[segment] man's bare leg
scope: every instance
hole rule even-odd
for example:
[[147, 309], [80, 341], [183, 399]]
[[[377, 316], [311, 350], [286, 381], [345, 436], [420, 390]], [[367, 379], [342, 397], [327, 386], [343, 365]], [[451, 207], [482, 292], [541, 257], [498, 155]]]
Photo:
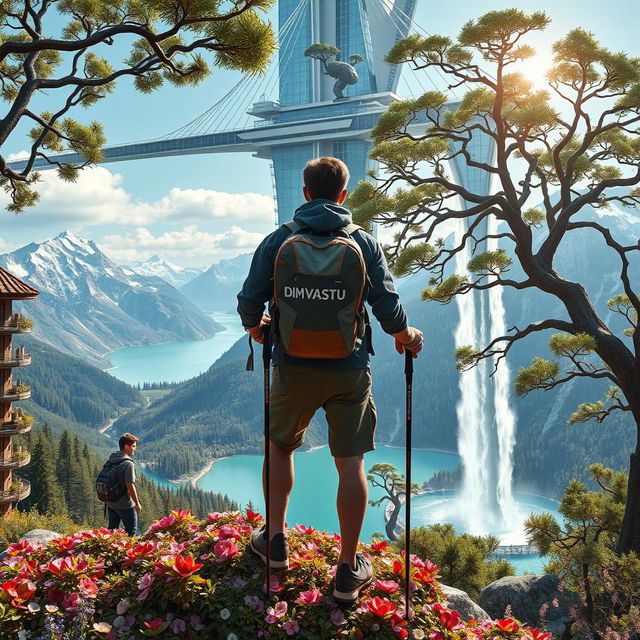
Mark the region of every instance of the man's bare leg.
[[[294, 482], [294, 473], [293, 452], [285, 451], [270, 441], [270, 498], [269, 521], [269, 532], [271, 537], [277, 533], [284, 533], [287, 507]], [[263, 488], [266, 503], [266, 460], [263, 466]]]
[[337, 508], [340, 525], [341, 541], [341, 551], [338, 566], [343, 563], [347, 563], [355, 570], [356, 562], [355, 556], [366, 511], [368, 496], [368, 487], [364, 469], [364, 462], [363, 455], [345, 458], [334, 458], [339, 475], [339, 484], [337, 496]]

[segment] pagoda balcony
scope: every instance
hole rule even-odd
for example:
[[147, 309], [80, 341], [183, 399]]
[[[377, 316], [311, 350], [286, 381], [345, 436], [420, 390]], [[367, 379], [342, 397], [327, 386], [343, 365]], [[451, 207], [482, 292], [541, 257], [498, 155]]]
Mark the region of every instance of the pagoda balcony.
[[30, 486], [30, 482], [24, 479], [14, 477], [14, 487], [7, 491], [0, 491], [0, 504], [13, 503], [22, 500], [30, 495], [31, 488]]
[[28, 465], [31, 459], [31, 454], [28, 452], [23, 452], [21, 455], [18, 451], [9, 457], [0, 458], [0, 471], [1, 471], [23, 467]]
[[0, 438], [10, 436], [24, 434], [29, 432], [32, 428], [33, 423], [32, 421], [28, 423], [20, 421], [7, 421], [5, 422], [0, 422]]
[[26, 354], [18, 359], [14, 357], [9, 359], [0, 359], [0, 369], [14, 368], [17, 367], [27, 366], [31, 364], [31, 354]]
[[32, 329], [32, 325], [31, 321], [27, 321], [23, 319], [18, 320], [10, 322], [0, 323], [0, 335], [11, 334], [26, 333], [30, 333]]
[[19, 393], [12, 392], [8, 393], [0, 393], [0, 402], [12, 402], [24, 400], [31, 398], [31, 390], [30, 390]]

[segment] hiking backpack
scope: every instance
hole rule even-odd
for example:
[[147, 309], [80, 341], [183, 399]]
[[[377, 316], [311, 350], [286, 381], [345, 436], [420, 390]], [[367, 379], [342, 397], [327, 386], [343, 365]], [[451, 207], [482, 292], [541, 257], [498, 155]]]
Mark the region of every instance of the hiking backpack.
[[96, 478], [96, 493], [99, 500], [106, 503], [108, 502], [112, 503], [117, 501], [125, 492], [126, 488], [120, 478], [118, 471], [120, 463], [127, 459], [123, 459], [116, 462], [106, 462]]
[[368, 333], [368, 321], [363, 299], [367, 278], [365, 261], [360, 246], [350, 236], [359, 226], [351, 224], [324, 234], [312, 230], [294, 221], [284, 224], [292, 232], [279, 248], [274, 265], [274, 338], [287, 355], [303, 358], [345, 358], [354, 352]]

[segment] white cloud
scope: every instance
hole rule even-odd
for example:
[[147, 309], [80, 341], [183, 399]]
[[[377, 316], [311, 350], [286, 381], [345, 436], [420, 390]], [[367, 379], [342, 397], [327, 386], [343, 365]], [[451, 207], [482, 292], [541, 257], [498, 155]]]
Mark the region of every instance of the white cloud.
[[129, 264], [135, 261], [144, 261], [154, 254], [166, 259], [186, 265], [208, 266], [215, 261], [253, 250], [263, 238], [264, 234], [248, 232], [236, 226], [223, 233], [215, 234], [200, 231], [194, 224], [178, 230], [169, 231], [156, 236], [146, 228], [138, 228], [128, 233], [120, 235], [110, 235], [97, 242], [98, 247], [118, 263]]
[[[154, 202], [135, 200], [124, 186], [122, 174], [114, 173], [103, 167], [91, 167], [80, 172], [78, 180], [73, 184], [60, 180], [54, 171], [42, 171], [40, 183], [36, 187], [40, 195], [40, 202], [21, 219], [26, 226], [39, 226], [45, 223], [50, 224], [53, 218], [60, 228], [73, 225], [78, 229], [89, 226], [115, 224], [131, 226], [144, 226], [160, 222], [194, 222], [242, 220], [265, 226], [272, 224], [274, 203], [271, 197], [255, 193], [228, 193], [204, 189], [189, 189], [171, 188], [167, 195]], [[8, 204], [8, 198], [3, 194], [0, 204]]]
[[7, 253], [13, 250], [14, 247], [10, 244], [0, 237], [0, 254]]
[[7, 162], [11, 162], [19, 160], [23, 160], [28, 158], [30, 157], [30, 153], [26, 150], [22, 150], [16, 153], [10, 154], [9, 154], [6, 159]]

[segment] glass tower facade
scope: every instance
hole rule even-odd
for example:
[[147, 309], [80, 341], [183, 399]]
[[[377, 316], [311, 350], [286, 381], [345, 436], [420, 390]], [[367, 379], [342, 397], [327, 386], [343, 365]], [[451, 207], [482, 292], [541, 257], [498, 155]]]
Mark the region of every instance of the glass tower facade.
[[282, 39], [279, 53], [280, 101], [281, 106], [288, 106], [308, 104], [313, 101], [312, 76], [312, 66], [310, 58], [304, 56], [305, 51], [312, 43], [312, 18], [311, 3], [307, 0], [279, 0], [279, 22], [281, 30], [291, 16], [286, 36]]
[[358, 83], [347, 87], [344, 91], [345, 96], [373, 94], [377, 92], [376, 79], [373, 70], [373, 52], [370, 29], [367, 11], [364, 0], [336, 0], [336, 47], [341, 50], [340, 59], [347, 63], [351, 55], [360, 55], [365, 59], [356, 65], [359, 77]]

